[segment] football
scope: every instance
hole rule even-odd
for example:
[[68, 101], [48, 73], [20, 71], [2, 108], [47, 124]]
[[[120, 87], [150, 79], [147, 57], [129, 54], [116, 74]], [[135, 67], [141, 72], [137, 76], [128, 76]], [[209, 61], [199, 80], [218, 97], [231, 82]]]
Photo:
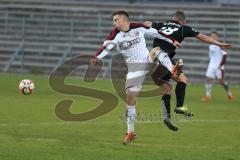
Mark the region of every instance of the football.
[[35, 87], [35, 86], [32, 80], [26, 79], [24, 79], [20, 81], [19, 84], [19, 89], [20, 93], [24, 94], [25, 95], [30, 95], [33, 91]]

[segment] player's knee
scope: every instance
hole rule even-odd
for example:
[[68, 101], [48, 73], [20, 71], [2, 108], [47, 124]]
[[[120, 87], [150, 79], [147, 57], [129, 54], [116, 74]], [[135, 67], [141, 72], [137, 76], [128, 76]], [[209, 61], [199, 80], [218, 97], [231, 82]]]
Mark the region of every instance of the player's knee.
[[208, 77], [207, 78], [207, 83], [210, 83], [214, 80], [212, 78]]
[[169, 94], [167, 95], [171, 95], [171, 90], [163, 90], [162, 94], [163, 92], [163, 95]]
[[153, 61], [156, 60], [157, 54], [157, 53], [160, 49], [160, 47], [156, 47], [152, 49], [149, 54], [150, 54], [150, 56]]
[[219, 81], [221, 85], [224, 85], [225, 83], [223, 79], [220, 79]]
[[184, 74], [180, 74], [179, 79], [178, 83], [179, 82], [182, 82], [186, 84], [188, 83], [188, 79], [187, 78]]
[[133, 106], [136, 105], [136, 101], [132, 99], [127, 99], [127, 105]]
[[128, 105], [135, 105], [136, 103], [136, 99], [133, 95], [129, 95], [128, 93], [126, 101]]
[[155, 47], [149, 52], [152, 53], [157, 53], [160, 49], [160, 47]]
[[138, 94], [141, 89], [142, 86], [133, 86], [135, 87], [131, 87], [126, 90], [126, 94], [127, 96], [126, 99], [127, 97], [126, 101], [128, 105], [136, 105], [136, 101]]
[[171, 94], [172, 89], [172, 85], [168, 84], [164, 84], [161, 86], [163, 95], [167, 94]]

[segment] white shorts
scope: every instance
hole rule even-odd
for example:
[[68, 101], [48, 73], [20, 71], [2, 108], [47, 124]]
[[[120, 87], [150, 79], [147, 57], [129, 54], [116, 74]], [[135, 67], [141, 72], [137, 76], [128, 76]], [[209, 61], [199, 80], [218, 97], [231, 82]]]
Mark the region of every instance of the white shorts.
[[141, 88], [141, 86], [145, 78], [145, 75], [149, 72], [148, 69], [149, 64], [147, 63], [140, 63], [136, 64], [132, 63], [134, 64], [128, 64], [128, 72], [126, 76], [126, 80], [125, 89], [129, 89], [128, 88], [139, 86], [137, 87]]
[[147, 75], [156, 69], [156, 64], [154, 63], [133, 63], [131, 64], [127, 64], [128, 68], [128, 74], [127, 72], [126, 78], [125, 89], [132, 88], [130, 87], [135, 87], [140, 88], [139, 92], [141, 89], [141, 87]]
[[222, 69], [210, 67], [208, 67], [206, 74], [206, 76], [214, 79], [220, 79], [224, 78], [224, 70]]

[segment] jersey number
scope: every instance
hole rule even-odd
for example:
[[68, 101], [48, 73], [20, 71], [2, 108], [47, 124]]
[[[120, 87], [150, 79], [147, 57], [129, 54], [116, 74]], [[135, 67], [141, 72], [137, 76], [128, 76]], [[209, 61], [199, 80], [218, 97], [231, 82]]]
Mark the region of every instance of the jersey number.
[[162, 32], [167, 35], [171, 35], [171, 34], [179, 29], [180, 28], [166, 27], [162, 27], [161, 29], [161, 33]]

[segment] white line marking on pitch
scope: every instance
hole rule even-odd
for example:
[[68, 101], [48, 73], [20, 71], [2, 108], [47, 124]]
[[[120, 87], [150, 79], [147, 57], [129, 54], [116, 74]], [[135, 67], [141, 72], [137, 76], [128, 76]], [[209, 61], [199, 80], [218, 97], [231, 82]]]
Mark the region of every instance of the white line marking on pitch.
[[[212, 150], [212, 147], [215, 147], [215, 149], [224, 150], [232, 150], [233, 148], [234, 147], [224, 146], [217, 146], [219, 147], [213, 146], [204, 146], [200, 145], [202, 146], [196, 145], [183, 145], [167, 144], [169, 145], [163, 144], [150, 144], [138, 142], [137, 140], [132, 143], [128, 145], [137, 146], [139, 146], [156, 148], [180, 148], [193, 149], [191, 148], [200, 149], [207, 149], [211, 148]], [[93, 142], [88, 142], [91, 143], [97, 143], [101, 144], [112, 145], [116, 146], [118, 143], [108, 142], [95, 141]], [[119, 142], [120, 145], [122, 143], [120, 142]]]
[[[53, 125], [94, 125], [111, 124], [122, 124], [126, 122], [124, 121], [120, 121], [120, 120], [118, 121], [113, 121], [115, 122], [107, 121], [93, 122], [89, 121], [85, 122], [50, 122], [32, 123], [0, 123], [1, 128], [2, 127], [13, 126], [31, 126], [40, 125], [44, 126]], [[240, 119], [231, 120], [184, 120], [174, 121], [172, 122], [179, 123], [202, 123], [200, 122], [223, 123], [240, 122]], [[135, 122], [140, 124], [143, 123], [162, 123], [162, 121], [158, 121], [160, 120], [156, 121], [139, 121]]]

